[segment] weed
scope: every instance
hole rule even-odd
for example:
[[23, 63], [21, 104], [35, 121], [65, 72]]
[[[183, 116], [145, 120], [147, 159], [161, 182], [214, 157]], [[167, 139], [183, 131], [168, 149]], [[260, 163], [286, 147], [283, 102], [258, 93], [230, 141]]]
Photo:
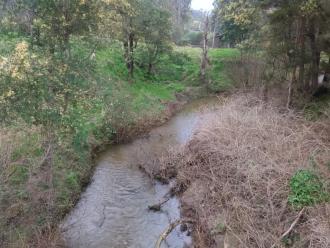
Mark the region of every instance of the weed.
[[27, 181], [28, 177], [28, 168], [23, 165], [19, 165], [14, 168], [14, 171], [11, 177], [10, 178], [10, 183], [13, 185], [17, 185], [22, 184]]
[[313, 172], [309, 170], [298, 170], [292, 177], [290, 181], [290, 189], [291, 191], [288, 200], [291, 205], [295, 208], [301, 208], [305, 206], [311, 206], [318, 203], [326, 201], [329, 199], [329, 194], [326, 192], [324, 184], [320, 178]]
[[66, 176], [66, 182], [67, 186], [71, 189], [77, 189], [79, 186], [79, 179], [76, 173], [72, 171]]

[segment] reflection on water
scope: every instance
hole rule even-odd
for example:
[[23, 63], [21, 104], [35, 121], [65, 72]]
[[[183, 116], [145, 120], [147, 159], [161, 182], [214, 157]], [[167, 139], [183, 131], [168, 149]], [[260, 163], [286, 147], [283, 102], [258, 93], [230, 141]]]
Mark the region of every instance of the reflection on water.
[[[177, 199], [173, 198], [164, 205], [161, 212], [154, 212], [148, 211], [148, 206], [157, 203], [169, 191], [169, 186], [154, 183], [143, 173], [137, 168], [138, 160], [137, 153], [143, 152], [147, 157], [148, 153], [161, 154], [167, 147], [183, 144], [190, 138], [197, 123], [202, 117], [205, 112], [201, 110], [201, 106], [209, 106], [217, 100], [214, 99], [196, 101], [188, 105], [185, 109], [166, 124], [151, 131], [147, 137], [140, 138], [129, 144], [112, 146], [109, 150], [100, 156], [96, 170], [90, 185], [75, 208], [67, 217], [61, 226], [64, 238], [68, 247], [77, 248], [150, 248], [154, 247], [160, 235], [168, 226], [172, 222], [180, 218], [180, 205]], [[191, 240], [185, 233], [181, 233], [179, 227], [169, 235], [161, 247], [178, 248], [189, 247]]]

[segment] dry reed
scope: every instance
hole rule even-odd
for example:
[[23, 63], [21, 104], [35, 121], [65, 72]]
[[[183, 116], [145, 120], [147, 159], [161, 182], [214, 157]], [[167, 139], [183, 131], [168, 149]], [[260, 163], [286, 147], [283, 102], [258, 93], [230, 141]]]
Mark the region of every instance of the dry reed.
[[299, 211], [292, 208], [287, 202], [289, 191], [289, 182], [291, 177], [298, 169], [311, 168], [321, 174], [323, 178], [329, 180], [329, 171], [326, 165], [330, 160], [330, 148], [328, 123], [322, 122], [308, 122], [298, 114], [293, 112], [285, 112], [261, 101], [252, 95], [240, 95], [228, 99], [215, 113], [202, 120], [198, 130], [187, 145], [180, 152], [172, 153], [160, 160], [162, 168], [177, 168], [178, 172], [177, 180], [179, 185], [183, 185], [186, 190], [182, 197], [184, 212], [190, 218], [192, 213], [199, 219], [200, 226], [196, 227], [194, 236], [196, 247], [257, 247], [268, 248], [272, 246], [277, 247], [285, 247], [285, 243], [294, 247], [304, 247], [323, 248], [330, 247], [330, 203], [324, 203], [317, 206], [307, 208], [297, 224], [283, 242], [276, 243], [279, 238], [290, 226], [297, 216]]

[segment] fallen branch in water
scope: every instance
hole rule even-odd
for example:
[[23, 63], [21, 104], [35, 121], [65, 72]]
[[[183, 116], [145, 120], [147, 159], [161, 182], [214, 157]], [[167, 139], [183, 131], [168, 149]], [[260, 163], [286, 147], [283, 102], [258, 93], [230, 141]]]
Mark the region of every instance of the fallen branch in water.
[[170, 224], [164, 232], [162, 233], [157, 241], [155, 248], [160, 248], [162, 243], [167, 237], [176, 227], [182, 223], [182, 220], [177, 220], [174, 222], [170, 223]]
[[304, 207], [299, 213], [295, 220], [293, 222], [288, 230], [283, 234], [282, 235], [281, 237], [277, 239], [275, 243], [270, 247], [273, 248], [277, 245], [278, 241], [279, 242], [289, 234], [296, 225], [301, 217], [305, 209]]
[[170, 197], [169, 197], [165, 199], [159, 203], [154, 205], [148, 206], [148, 209], [152, 211], [155, 211], [156, 212], [161, 210], [162, 205], [163, 205], [170, 200]]

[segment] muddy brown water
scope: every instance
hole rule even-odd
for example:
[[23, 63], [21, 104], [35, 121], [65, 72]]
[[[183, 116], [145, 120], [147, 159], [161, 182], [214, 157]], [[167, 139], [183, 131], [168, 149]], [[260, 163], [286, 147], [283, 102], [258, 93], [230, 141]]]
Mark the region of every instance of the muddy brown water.
[[[217, 98], [194, 100], [168, 122], [162, 126], [154, 129], [147, 135], [128, 144], [112, 146], [97, 159], [97, 166], [93, 178], [77, 205], [66, 218], [61, 225], [62, 235], [68, 247], [73, 248], [153, 248], [160, 236], [170, 223], [180, 218], [180, 204], [178, 198], [173, 198], [164, 205], [161, 212], [152, 212], [148, 210], [148, 206], [159, 202], [169, 190], [170, 186], [154, 182], [138, 168], [138, 164], [149, 158], [151, 154], [160, 156], [167, 148], [185, 144], [191, 137], [195, 128], [204, 115], [209, 112], [217, 101]], [[162, 248], [179, 248], [190, 247], [192, 242], [190, 237], [180, 231], [178, 226], [162, 244]]]

